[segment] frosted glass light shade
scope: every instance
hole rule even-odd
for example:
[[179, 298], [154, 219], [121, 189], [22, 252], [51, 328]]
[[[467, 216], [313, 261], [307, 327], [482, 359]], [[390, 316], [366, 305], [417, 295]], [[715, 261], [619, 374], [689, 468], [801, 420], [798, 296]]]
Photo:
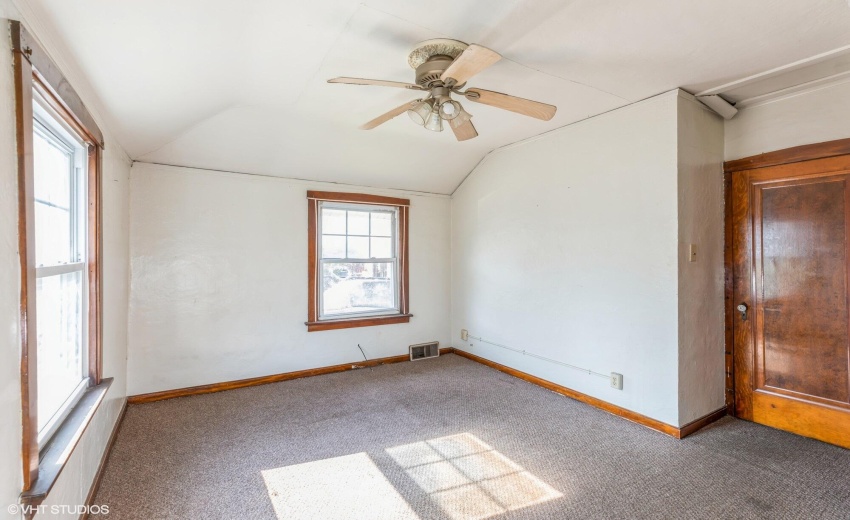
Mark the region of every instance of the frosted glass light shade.
[[449, 119], [449, 124], [454, 128], [456, 128], [471, 120], [472, 115], [467, 112], [461, 106], [461, 109], [457, 116], [450, 120]]
[[437, 132], [441, 132], [443, 130], [442, 125], [442, 120], [439, 114], [438, 110], [433, 110], [430, 114], [425, 125], [424, 125], [426, 129]]
[[412, 120], [417, 124], [421, 126], [425, 124], [429, 117], [433, 109], [434, 99], [428, 99], [417, 104], [412, 108], [407, 111], [407, 113]]
[[439, 108], [439, 112], [442, 119], [447, 120], [451, 120], [455, 118], [460, 114], [463, 109], [461, 105], [457, 101], [449, 100], [442, 103]]

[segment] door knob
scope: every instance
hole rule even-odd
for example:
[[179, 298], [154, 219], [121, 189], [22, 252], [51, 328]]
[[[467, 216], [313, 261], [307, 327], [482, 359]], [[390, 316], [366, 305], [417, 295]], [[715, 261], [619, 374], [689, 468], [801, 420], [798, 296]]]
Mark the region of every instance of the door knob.
[[747, 319], [747, 315], [748, 307], [745, 303], [741, 302], [737, 307], [737, 310], [741, 313], [741, 317], [742, 321], [746, 321]]

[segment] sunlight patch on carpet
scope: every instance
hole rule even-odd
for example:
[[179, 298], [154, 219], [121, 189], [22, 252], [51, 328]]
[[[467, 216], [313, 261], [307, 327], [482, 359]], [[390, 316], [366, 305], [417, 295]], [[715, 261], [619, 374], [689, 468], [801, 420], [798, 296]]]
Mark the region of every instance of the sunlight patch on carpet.
[[417, 515], [365, 452], [338, 457], [261, 471], [276, 514], [280, 520], [320, 519], [327, 520], [348, 520], [353, 518], [384, 519], [402, 519], [419, 520]]
[[470, 433], [464, 433], [390, 448], [386, 451], [417, 485], [424, 491], [454, 520], [468, 520], [483, 519], [562, 497], [562, 494]]

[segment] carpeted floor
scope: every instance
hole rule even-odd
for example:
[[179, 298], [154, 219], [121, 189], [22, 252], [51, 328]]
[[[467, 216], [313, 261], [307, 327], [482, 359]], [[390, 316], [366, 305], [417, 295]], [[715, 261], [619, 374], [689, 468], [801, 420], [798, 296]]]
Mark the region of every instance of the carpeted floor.
[[434, 360], [397, 364], [129, 407], [94, 503], [109, 505], [109, 519], [326, 519], [599, 518], [767, 518], [771, 519], [850, 518], [850, 451], [728, 417], [682, 441], [676, 440], [460, 357], [451, 354]]

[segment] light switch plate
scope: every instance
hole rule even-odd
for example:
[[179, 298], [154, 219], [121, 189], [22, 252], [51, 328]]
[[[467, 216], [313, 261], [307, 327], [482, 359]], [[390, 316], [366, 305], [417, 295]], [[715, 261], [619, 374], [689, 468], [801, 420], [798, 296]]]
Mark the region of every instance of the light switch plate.
[[467, 341], [468, 339], [468, 332], [466, 329], [462, 329], [461, 332], [461, 337], [462, 341]]

